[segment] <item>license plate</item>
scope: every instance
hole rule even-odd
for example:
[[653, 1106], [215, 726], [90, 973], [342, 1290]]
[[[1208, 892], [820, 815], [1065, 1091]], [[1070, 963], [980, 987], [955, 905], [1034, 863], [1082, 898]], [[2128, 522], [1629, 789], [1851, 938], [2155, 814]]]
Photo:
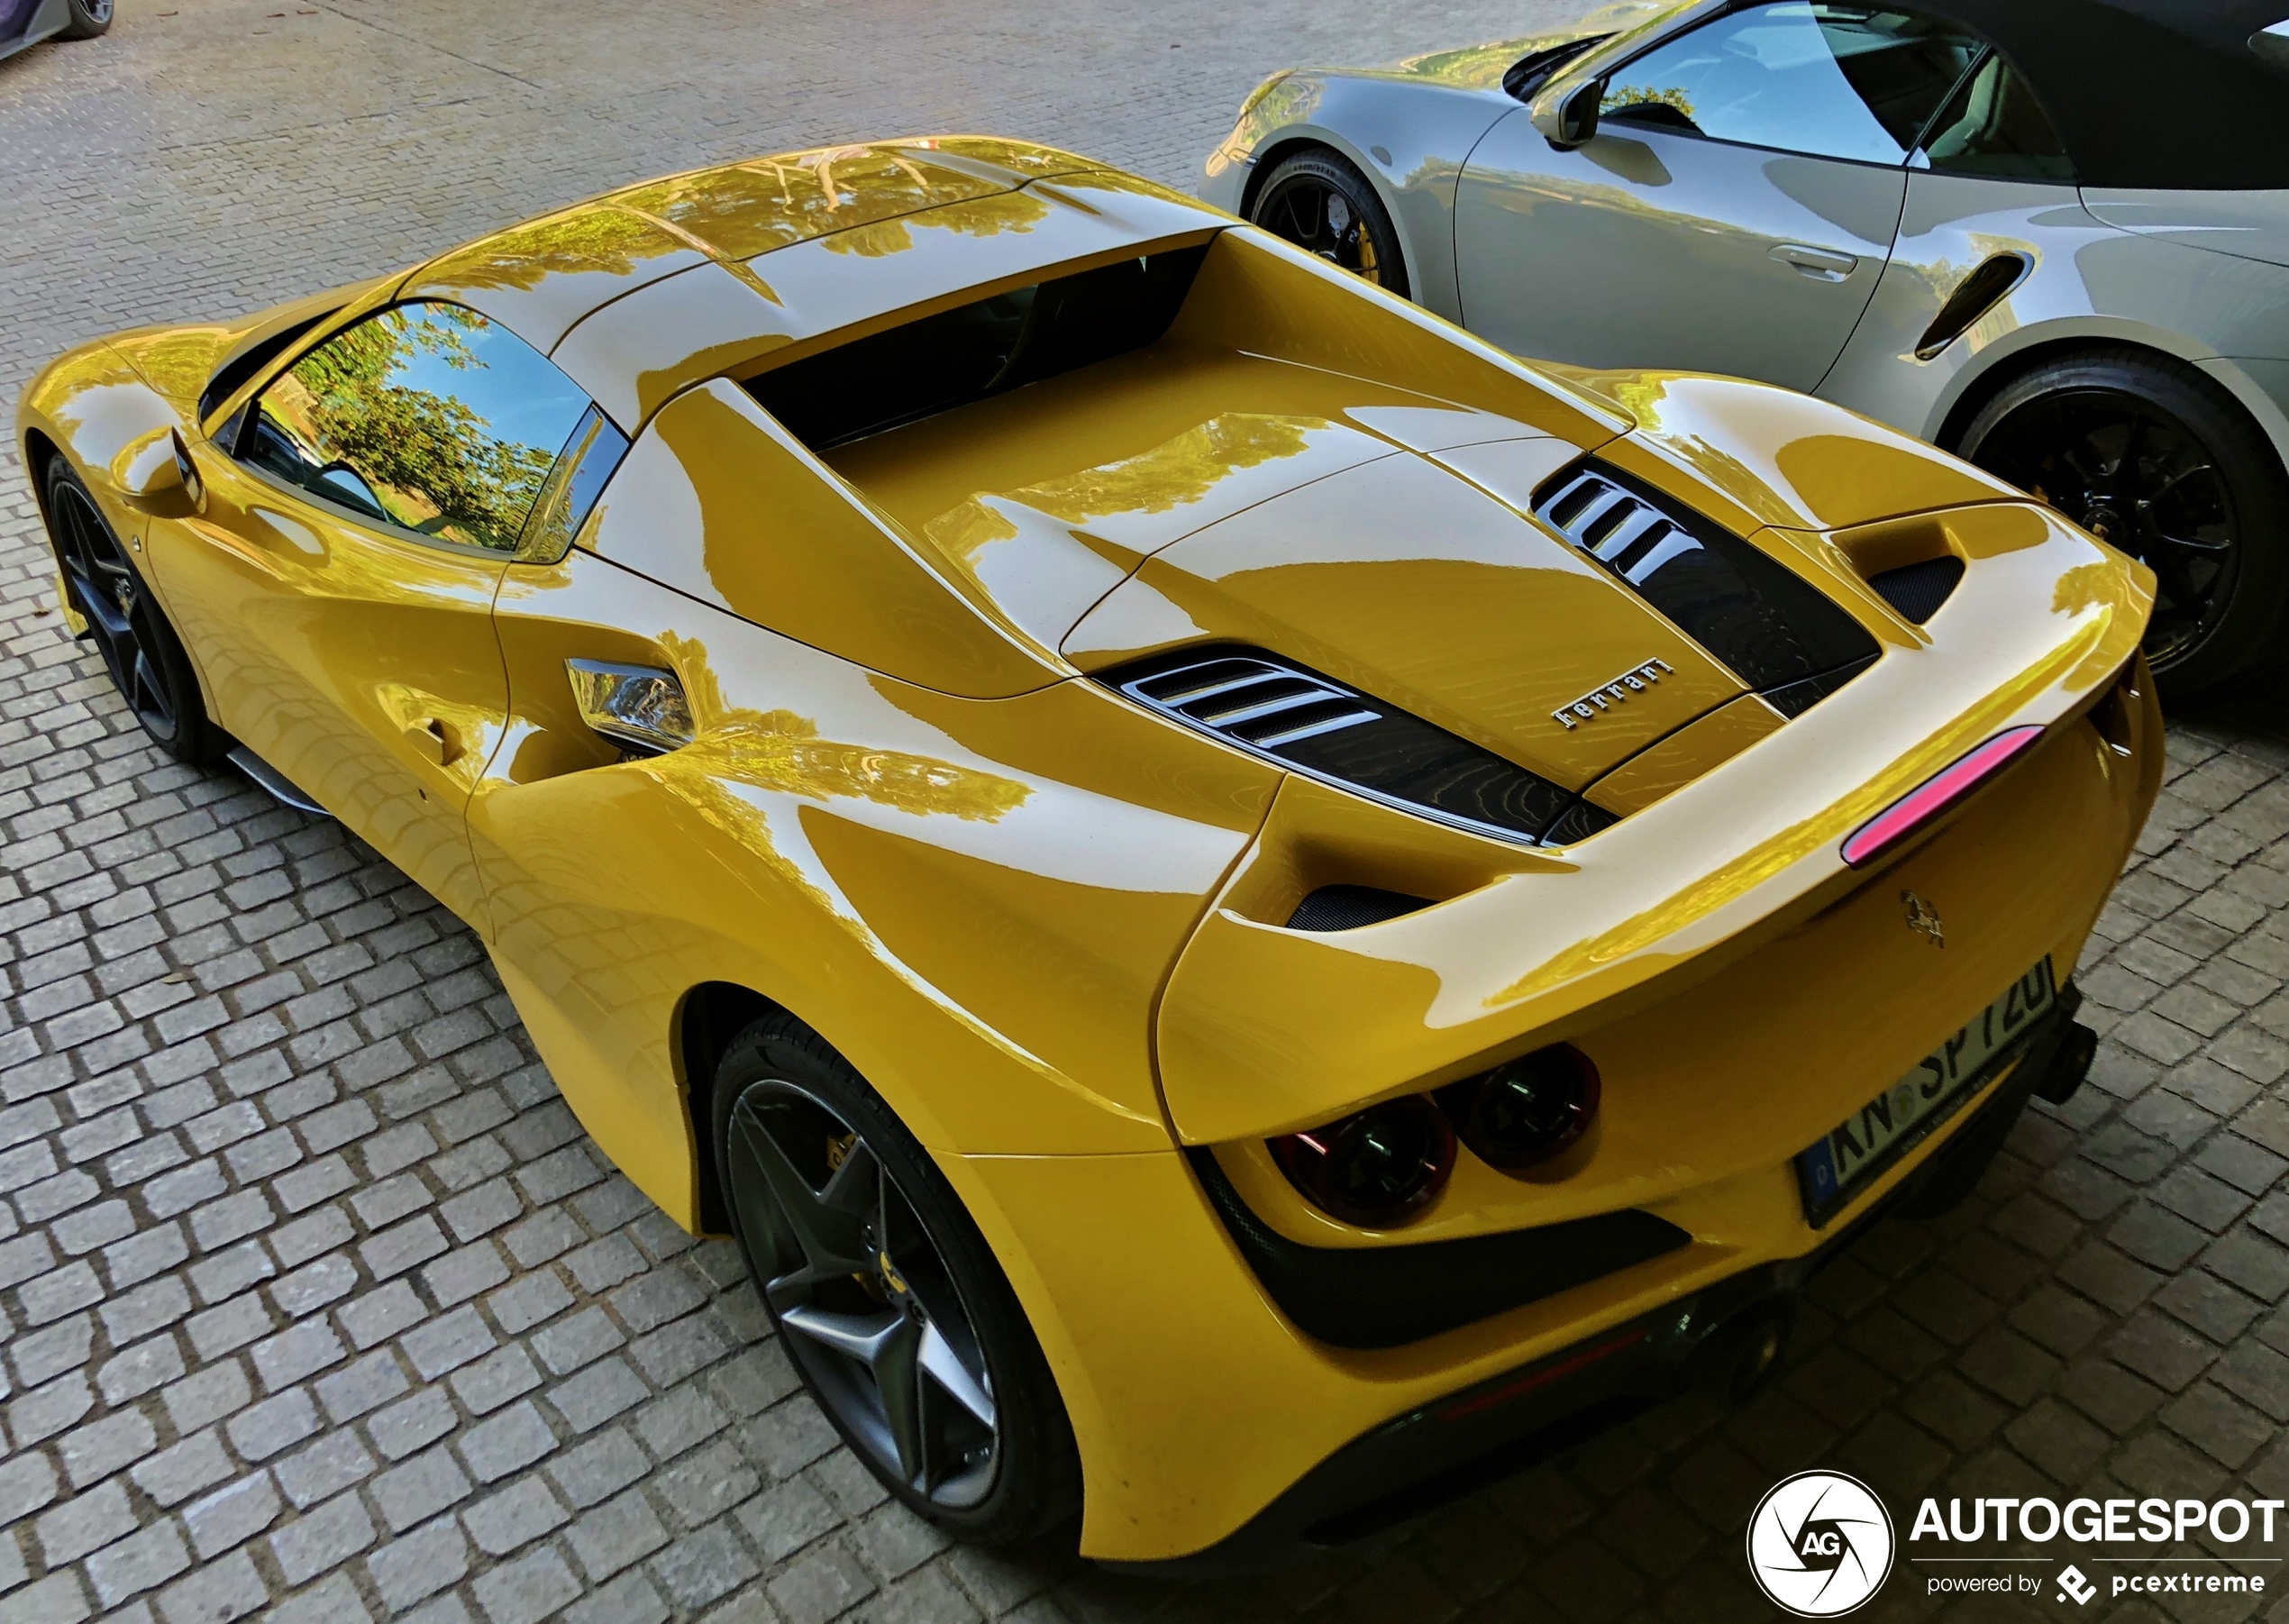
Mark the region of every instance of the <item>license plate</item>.
[[1976, 1096], [2056, 1001], [2056, 986], [2047, 955], [1908, 1073], [1794, 1158], [1806, 1216], [1817, 1227]]

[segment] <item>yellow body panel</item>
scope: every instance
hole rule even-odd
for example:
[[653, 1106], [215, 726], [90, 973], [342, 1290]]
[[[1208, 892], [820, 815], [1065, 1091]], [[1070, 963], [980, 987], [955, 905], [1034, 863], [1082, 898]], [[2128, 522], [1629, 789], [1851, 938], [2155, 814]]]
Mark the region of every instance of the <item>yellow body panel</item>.
[[[1000, 1260], [1050, 1361], [1081, 1450], [1089, 1555], [1147, 1561], [1214, 1546], [1343, 1444], [1392, 1417], [1759, 1264], [1813, 1250], [1790, 1162], [2044, 955], [2066, 977], [2159, 784], [2159, 713], [2108, 714], [2151, 607], [2148, 572], [1965, 465], [1819, 402], [1727, 380], [1663, 373], [1555, 378], [1254, 230], [1065, 153], [965, 136], [782, 156], [634, 187], [338, 294], [232, 323], [126, 334], [61, 358], [26, 390], [18, 431], [32, 468], [66, 457], [131, 549], [190, 649], [214, 716], [477, 926], [562, 1092], [601, 1147], [678, 1222], [700, 1225], [706, 1188], [684, 1042], [691, 1001], [728, 985], [792, 1011], [850, 1060], [930, 1151]], [[569, 554], [522, 561], [367, 526], [239, 466], [213, 435], [301, 351], [292, 344], [199, 413], [216, 365], [315, 315], [308, 342], [409, 294], [465, 301], [550, 354], [634, 443]], [[1094, 679], [1140, 655], [1248, 642], [1355, 684], [1625, 816], [1572, 847], [1541, 847], [1434, 822], [1173, 725]], [[1144, 349], [818, 454], [797, 442], [741, 385], [791, 358], [1049, 277], [1194, 243], [1208, 250], [1173, 325]], [[1591, 452], [1628, 470], [1812, 581], [1876, 639], [1874, 665], [1785, 723], [1716, 659], [1530, 517], [1535, 490]], [[1684, 1229], [1689, 1245], [1556, 1295], [1398, 1348], [1348, 1353], [1305, 1337], [1272, 1304], [1205, 1197], [1186, 1153], [1209, 1155], [1270, 1230], [1333, 1250], [1491, 1234], [1637, 1207]], [[1592, 1133], [1532, 1179], [1464, 1159], [1440, 1198], [1401, 1232], [1355, 1229], [1310, 1207], [1275, 1168], [1263, 1138], [1457, 1078], [1560, 1037], [1593, 1057], [1605, 1093]], [[1841, 863], [1847, 834], [1975, 744], [2027, 723], [2049, 735], [1993, 785], [1870, 871]], [[568, 658], [656, 667], [681, 682], [698, 736], [667, 755], [624, 759], [575, 709]], [[1289, 929], [1299, 901], [1327, 884], [1398, 890], [1431, 906], [1347, 932]], [[1868, 577], [1947, 552], [1966, 565], [1956, 595], [1923, 626], [1901, 619]], [[1610, 726], [1554, 729], [1555, 707], [1653, 657], [1671, 674]], [[201, 477], [198, 504], [150, 497], [177, 435]], [[1951, 1142], [1945, 1127], [1838, 1215], [1846, 1224]], [[1945, 917], [1944, 950], [1902, 923], [1903, 890]]]

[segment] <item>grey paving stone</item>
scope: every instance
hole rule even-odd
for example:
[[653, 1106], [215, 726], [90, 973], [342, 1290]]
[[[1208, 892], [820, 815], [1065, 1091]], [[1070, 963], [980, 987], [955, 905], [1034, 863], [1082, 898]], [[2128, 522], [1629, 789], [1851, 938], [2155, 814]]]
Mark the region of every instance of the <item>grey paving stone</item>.
[[580, 1593], [580, 1584], [553, 1549], [544, 1548], [481, 1574], [472, 1585], [476, 1599], [491, 1624], [533, 1624], [571, 1601]]
[[193, 1546], [202, 1561], [210, 1559], [222, 1551], [233, 1548], [269, 1528], [281, 1510], [281, 1499], [269, 1473], [260, 1471], [186, 1506], [182, 1515]]
[[462, 1510], [462, 1523], [479, 1547], [493, 1556], [504, 1556], [569, 1522], [570, 1516], [540, 1478], [525, 1477]]
[[298, 1585], [369, 1547], [376, 1537], [372, 1522], [355, 1493], [345, 1493], [306, 1512], [269, 1537], [269, 1543], [276, 1562], [289, 1584]]
[[287, 1598], [269, 1611], [266, 1624], [350, 1624], [370, 1623], [373, 1615], [347, 1574], [336, 1574]]
[[668, 1544], [669, 1533], [640, 1490], [630, 1490], [583, 1513], [572, 1525], [566, 1540], [590, 1580], [602, 1581]]
[[[522, 1401], [464, 1432], [458, 1442], [462, 1458], [477, 1480], [489, 1483], [543, 1459], [556, 1447], [557, 1438], [535, 1407], [530, 1401]], [[637, 1470], [643, 1469], [639, 1455]]]
[[448, 1451], [440, 1448], [430, 1450], [385, 1472], [373, 1481], [373, 1500], [390, 1528], [399, 1532], [426, 1520], [467, 1497], [472, 1489], [470, 1481]]
[[130, 1474], [137, 1486], [161, 1506], [172, 1506], [201, 1490], [226, 1480], [234, 1469], [219, 1439], [212, 1429], [184, 1438], [135, 1466]]
[[331, 1432], [301, 1451], [278, 1461], [272, 1471], [289, 1501], [300, 1510], [370, 1476], [377, 1468], [374, 1458], [352, 1432]]
[[470, 1571], [470, 1556], [467, 1539], [451, 1517], [442, 1517], [433, 1522], [406, 1533], [375, 1549], [366, 1559], [366, 1567], [387, 1610], [397, 1613], [460, 1582]]
[[115, 1479], [52, 1507], [39, 1517], [34, 1526], [43, 1560], [52, 1569], [68, 1564], [134, 1531], [136, 1519], [124, 1490]]
[[115, 1607], [127, 1599], [151, 1589], [188, 1569], [191, 1560], [181, 1532], [172, 1522], [150, 1523], [131, 1536], [88, 1556], [86, 1565], [87, 1574], [100, 1601], [108, 1607]]

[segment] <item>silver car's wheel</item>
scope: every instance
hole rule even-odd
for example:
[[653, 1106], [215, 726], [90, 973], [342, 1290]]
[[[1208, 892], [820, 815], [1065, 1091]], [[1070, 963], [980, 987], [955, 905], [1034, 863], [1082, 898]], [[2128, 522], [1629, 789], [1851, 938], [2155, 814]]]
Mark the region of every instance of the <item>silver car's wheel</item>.
[[2139, 351], [2075, 353], [2045, 362], [2005, 386], [1970, 422], [1957, 448], [1967, 459], [2028, 490], [2157, 572], [2157, 598], [2144, 646], [2164, 688], [2185, 693], [2229, 677], [2262, 652], [2289, 594], [2289, 490], [2278, 459], [2229, 397], [2190, 370]]
[[1400, 297], [1408, 297], [1409, 286], [1394, 228], [1374, 188], [1354, 166], [1333, 151], [1316, 148], [1296, 152], [1280, 160], [1260, 184], [1249, 210], [1254, 224]]
[[921, 1147], [842, 1058], [800, 1024], [780, 1016], [759, 1022], [734, 1039], [716, 1077], [718, 1169], [733, 1228], [784, 1346], [815, 1399], [879, 1479], [915, 1510], [968, 1537], [994, 1541], [1025, 1538], [1069, 1521], [1078, 1507], [1078, 1464], [1062, 1403], [1026, 1318], [974, 1227]]

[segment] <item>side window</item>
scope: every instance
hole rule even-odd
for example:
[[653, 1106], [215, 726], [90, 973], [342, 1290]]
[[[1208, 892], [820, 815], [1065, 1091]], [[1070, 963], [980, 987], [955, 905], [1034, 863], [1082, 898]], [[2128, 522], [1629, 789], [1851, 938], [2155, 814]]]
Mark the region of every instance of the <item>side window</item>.
[[2075, 174], [2058, 135], [2022, 78], [1999, 56], [1990, 53], [1935, 121], [1915, 161], [1938, 171], [1985, 177], [2071, 182]]
[[1601, 102], [1601, 118], [1681, 131], [1726, 141], [1883, 165], [1905, 161], [1919, 134], [1979, 52], [1980, 41], [1937, 23], [1895, 12], [1807, 0], [1785, 0], [1728, 14], [1664, 44], [1613, 72]]
[[337, 333], [267, 387], [237, 444], [239, 457], [274, 477], [371, 520], [445, 541], [506, 552], [513, 550], [561, 452], [591, 406], [586, 396], [547, 360], [511, 333], [462, 306], [428, 301], [395, 306]]

